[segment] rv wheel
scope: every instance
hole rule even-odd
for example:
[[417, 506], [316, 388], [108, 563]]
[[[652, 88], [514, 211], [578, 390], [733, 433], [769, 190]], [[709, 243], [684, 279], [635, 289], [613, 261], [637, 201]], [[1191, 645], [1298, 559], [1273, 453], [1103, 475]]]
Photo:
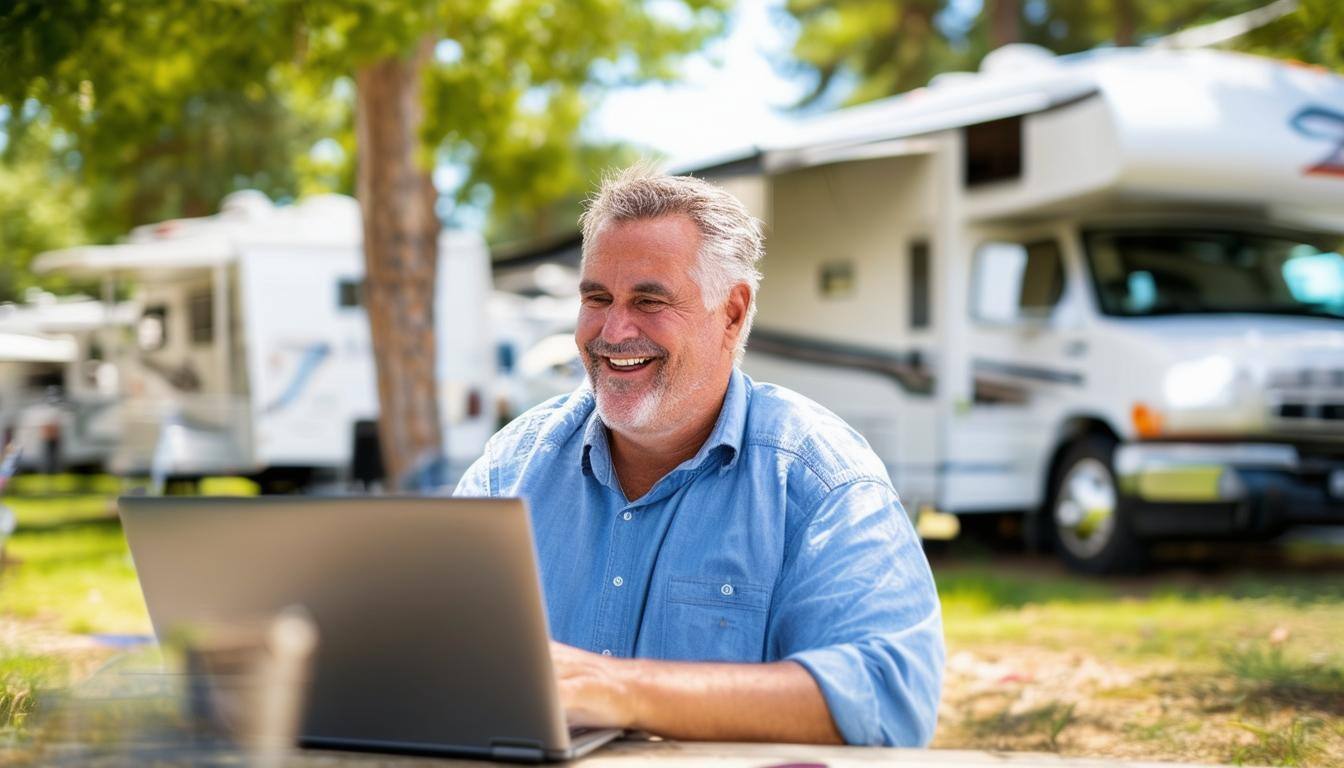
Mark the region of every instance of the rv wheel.
[[1116, 441], [1092, 434], [1075, 442], [1067, 451], [1056, 472], [1047, 509], [1052, 526], [1056, 551], [1070, 568], [1084, 573], [1109, 573], [1134, 570], [1141, 565], [1146, 549], [1131, 532], [1124, 505], [1115, 480], [1112, 461]]

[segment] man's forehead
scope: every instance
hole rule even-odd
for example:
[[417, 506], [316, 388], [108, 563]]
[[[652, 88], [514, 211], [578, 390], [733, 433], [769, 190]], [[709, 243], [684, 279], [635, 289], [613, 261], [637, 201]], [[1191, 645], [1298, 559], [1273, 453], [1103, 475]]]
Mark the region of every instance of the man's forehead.
[[691, 272], [698, 262], [699, 232], [689, 217], [679, 214], [655, 218], [612, 222], [599, 229], [586, 251], [582, 265], [582, 285], [594, 284], [606, 289], [619, 288], [649, 293], [670, 293], [672, 288], [683, 281], [692, 279]]

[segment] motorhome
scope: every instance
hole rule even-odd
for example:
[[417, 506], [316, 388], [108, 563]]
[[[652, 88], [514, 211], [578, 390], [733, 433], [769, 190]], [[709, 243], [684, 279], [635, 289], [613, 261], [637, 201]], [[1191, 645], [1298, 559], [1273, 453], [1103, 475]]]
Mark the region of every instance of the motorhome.
[[[132, 336], [110, 353], [117, 365], [121, 394], [121, 438], [110, 464], [119, 473], [182, 477], [235, 474], [257, 478], [265, 488], [308, 484], [318, 476], [339, 476], [351, 466], [356, 423], [376, 419], [378, 404], [368, 319], [360, 301], [364, 264], [359, 207], [351, 197], [326, 194], [279, 207], [258, 191], [242, 191], [225, 198], [220, 214], [137, 227], [123, 244], [73, 248], [44, 254], [35, 261], [34, 270], [105, 280], [105, 294], [113, 296], [119, 284], [132, 283], [140, 311]], [[440, 237], [436, 311], [438, 386], [448, 466], [462, 467], [477, 455], [494, 425], [490, 392], [493, 364], [485, 304], [490, 284], [487, 250], [476, 234], [445, 230]]]
[[[788, 386], [827, 406], [859, 430], [882, 457], [909, 513], [1013, 516], [1033, 543], [1050, 544], [1075, 569], [1106, 572], [1136, 566], [1155, 539], [1271, 536], [1299, 524], [1344, 525], [1344, 77], [1290, 63], [1213, 50], [1111, 49], [1058, 58], [1037, 47], [1011, 46], [988, 55], [978, 73], [945, 75], [915, 92], [805, 120], [773, 143], [679, 169], [713, 179], [739, 196], [766, 224], [768, 253], [744, 369], [758, 379]], [[577, 240], [551, 254], [573, 262]]]
[[118, 390], [115, 366], [105, 357], [110, 335], [125, 331], [133, 323], [137, 308], [128, 301], [109, 305], [85, 296], [59, 297], [36, 289], [26, 293], [24, 303], [0, 305], [0, 424], [6, 445], [16, 445], [15, 469], [29, 471], [102, 470], [119, 438]]

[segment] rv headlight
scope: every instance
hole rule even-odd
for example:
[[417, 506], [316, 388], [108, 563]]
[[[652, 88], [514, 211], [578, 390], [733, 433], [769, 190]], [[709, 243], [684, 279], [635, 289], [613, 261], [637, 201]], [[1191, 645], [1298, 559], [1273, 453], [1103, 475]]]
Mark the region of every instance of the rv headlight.
[[1171, 365], [1163, 381], [1163, 390], [1167, 405], [1175, 409], [1217, 407], [1231, 404], [1234, 396], [1234, 384], [1237, 372], [1236, 367], [1232, 360], [1222, 355], [1214, 355]]

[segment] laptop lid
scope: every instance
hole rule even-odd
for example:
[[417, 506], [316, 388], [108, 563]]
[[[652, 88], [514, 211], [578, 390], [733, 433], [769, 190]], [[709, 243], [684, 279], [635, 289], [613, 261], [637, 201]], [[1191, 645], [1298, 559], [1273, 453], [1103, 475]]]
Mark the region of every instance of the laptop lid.
[[320, 634], [301, 739], [315, 745], [505, 756], [567, 754], [571, 746], [551, 667], [546, 621], [528, 516], [523, 500], [395, 497], [308, 498], [302, 497], [210, 498], [122, 497], [119, 502], [123, 524], [156, 634], [161, 640], [179, 628], [253, 621], [299, 604], [311, 614]]

